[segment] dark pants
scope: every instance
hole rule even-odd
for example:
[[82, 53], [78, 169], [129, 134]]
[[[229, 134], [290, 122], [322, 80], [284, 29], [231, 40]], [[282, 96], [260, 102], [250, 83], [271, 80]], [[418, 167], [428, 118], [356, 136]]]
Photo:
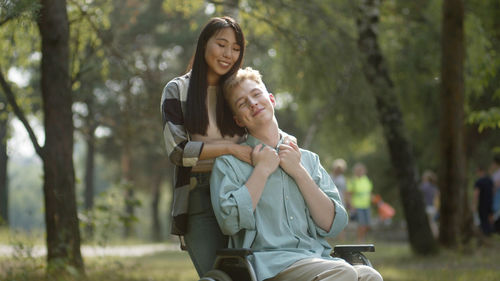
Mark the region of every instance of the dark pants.
[[488, 236], [489, 235], [493, 232], [493, 227], [490, 223], [489, 218], [489, 214], [485, 212], [479, 212], [480, 226], [481, 229], [483, 233], [484, 234]]
[[192, 177], [196, 178], [197, 184], [193, 190], [191, 190], [189, 197], [188, 226], [186, 235], [184, 237], [189, 255], [200, 277], [212, 268], [216, 257], [216, 250], [222, 248], [226, 248], [228, 239], [222, 234], [215, 217], [211, 203], [210, 196], [210, 173], [193, 173]]

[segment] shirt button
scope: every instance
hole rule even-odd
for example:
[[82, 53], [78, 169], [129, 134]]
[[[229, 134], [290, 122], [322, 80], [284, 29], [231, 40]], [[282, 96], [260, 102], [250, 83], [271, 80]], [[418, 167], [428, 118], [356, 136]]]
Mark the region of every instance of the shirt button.
[[291, 216], [290, 219], [293, 220], [293, 216]]

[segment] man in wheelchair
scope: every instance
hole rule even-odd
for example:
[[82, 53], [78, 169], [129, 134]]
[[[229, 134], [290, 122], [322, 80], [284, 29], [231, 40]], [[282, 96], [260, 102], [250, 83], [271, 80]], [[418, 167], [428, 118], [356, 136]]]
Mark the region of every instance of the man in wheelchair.
[[280, 281], [289, 280], [382, 280], [381, 275], [374, 269], [365, 265], [350, 265], [342, 259], [330, 257], [331, 247], [324, 238], [338, 235], [348, 222], [347, 214], [341, 202], [338, 191], [328, 174], [321, 165], [317, 155], [309, 151], [301, 149], [294, 143], [284, 143], [274, 112], [275, 101], [273, 96], [267, 92], [259, 72], [250, 68], [240, 70], [225, 82], [223, 91], [236, 123], [248, 130], [247, 145], [253, 147], [252, 158], [253, 166], [241, 161], [231, 155], [220, 156], [215, 162], [211, 178], [211, 197], [215, 215], [223, 233], [229, 236], [229, 248], [249, 248], [254, 252], [248, 258], [253, 267], [257, 280]]

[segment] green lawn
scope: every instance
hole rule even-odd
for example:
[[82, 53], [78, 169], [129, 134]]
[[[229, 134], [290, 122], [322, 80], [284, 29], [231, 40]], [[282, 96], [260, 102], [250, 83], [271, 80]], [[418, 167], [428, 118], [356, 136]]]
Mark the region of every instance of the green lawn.
[[392, 243], [385, 242], [376, 244], [376, 253], [370, 253], [369, 257], [373, 264], [380, 272], [386, 281], [415, 281], [419, 280], [432, 281], [442, 281], [446, 280], [469, 281], [475, 280], [480, 281], [500, 281], [500, 237], [496, 237], [488, 246], [472, 249], [465, 249], [463, 253], [459, 253], [444, 249], [442, 249], [438, 255], [429, 257], [417, 257], [411, 254], [410, 248], [408, 244], [398, 243]]
[[[429, 281], [460, 280], [495, 281], [500, 280], [500, 235], [489, 242], [487, 246], [467, 250], [465, 254], [442, 249], [438, 255], [430, 257], [417, 257], [412, 255], [407, 244], [400, 242], [376, 242], [376, 252], [367, 254], [373, 264], [381, 273], [386, 281], [412, 281], [421, 280]], [[187, 253], [178, 251], [164, 252], [144, 257], [122, 258], [115, 257], [97, 258], [86, 258], [85, 261], [88, 280], [97, 281], [186, 281], [197, 280], [196, 272], [191, 264]], [[42, 281], [45, 266], [44, 259], [32, 258], [0, 257], [0, 280], [11, 281]]]

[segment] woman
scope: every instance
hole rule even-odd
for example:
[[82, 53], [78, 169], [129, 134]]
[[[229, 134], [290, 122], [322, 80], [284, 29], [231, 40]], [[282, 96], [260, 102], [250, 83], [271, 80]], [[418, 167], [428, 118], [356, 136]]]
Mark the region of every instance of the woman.
[[251, 147], [237, 144], [243, 139], [244, 131], [234, 123], [230, 109], [223, 110], [226, 106], [222, 94], [218, 94], [225, 79], [241, 67], [245, 45], [245, 40], [240, 26], [231, 17], [211, 18], [201, 32], [190, 72], [167, 83], [163, 91], [161, 103], [165, 140], [169, 159], [176, 167], [175, 187], [172, 210], [173, 215], [172, 234], [181, 236], [181, 244], [186, 247], [200, 277], [211, 268], [215, 259], [216, 249], [227, 247], [227, 238], [223, 236], [218, 226], [211, 206], [209, 185], [211, 169], [215, 158], [225, 154], [231, 154], [243, 161], [251, 163]]

